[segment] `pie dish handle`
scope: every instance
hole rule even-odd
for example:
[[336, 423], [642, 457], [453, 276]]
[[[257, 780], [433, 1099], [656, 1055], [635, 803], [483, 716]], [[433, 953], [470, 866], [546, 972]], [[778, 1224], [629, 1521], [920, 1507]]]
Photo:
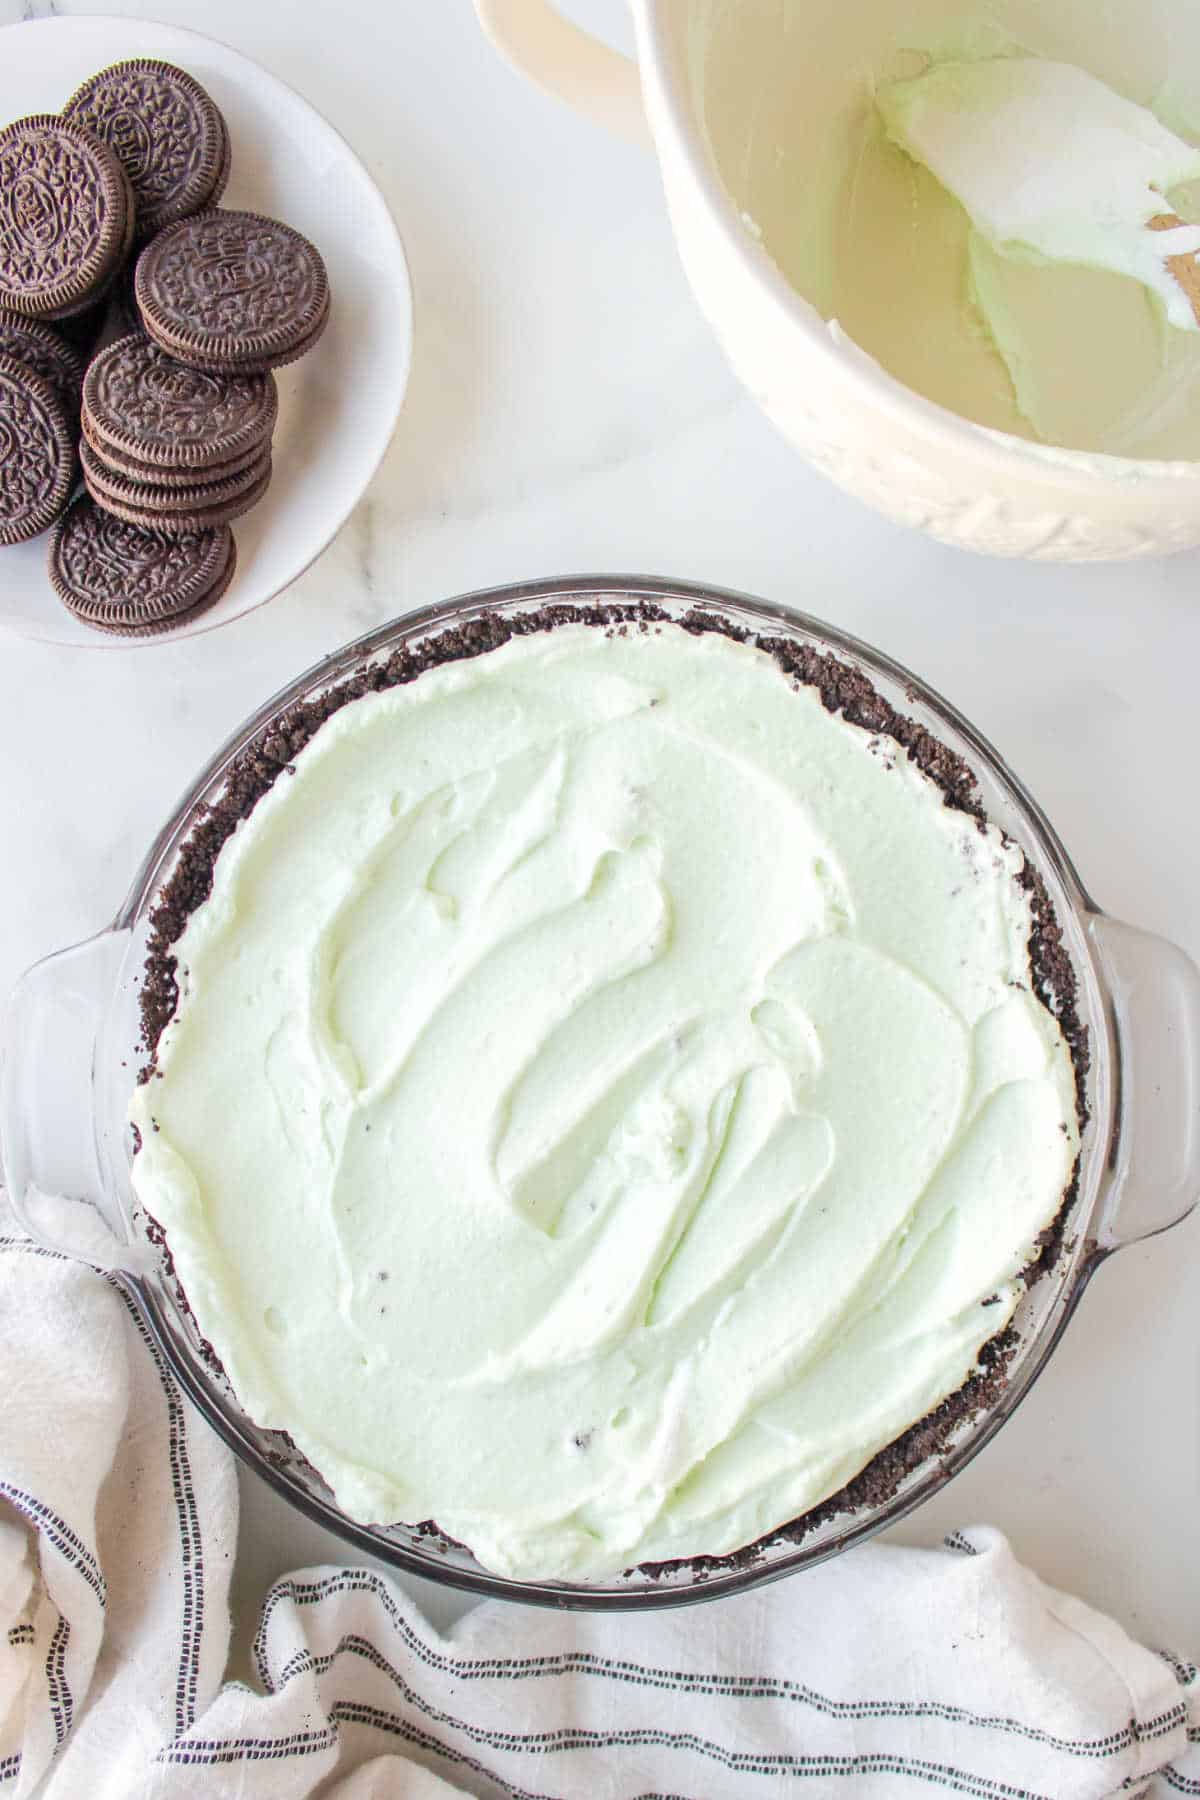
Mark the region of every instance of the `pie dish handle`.
[[1184, 951], [1160, 938], [1096, 913], [1088, 928], [1105, 979], [1114, 1014], [1117, 1055], [1116, 1122], [1109, 1154], [1111, 1177], [1097, 1238], [1101, 1250], [1112, 1250], [1156, 1235], [1186, 1218], [1200, 1199], [1200, 971]]
[[482, 29], [494, 47], [513, 67], [536, 86], [621, 137], [648, 148], [650, 142], [636, 62], [609, 47], [559, 12], [549, 0], [474, 0]]
[[102, 1269], [135, 1269], [142, 1261], [107, 1180], [96, 1099], [105, 1074], [98, 1054], [100, 1034], [109, 1012], [131, 936], [127, 930], [102, 934], [46, 958], [28, 970], [10, 995], [0, 1031], [0, 1168], [11, 1208], [19, 1225], [42, 1247], [88, 1261]]

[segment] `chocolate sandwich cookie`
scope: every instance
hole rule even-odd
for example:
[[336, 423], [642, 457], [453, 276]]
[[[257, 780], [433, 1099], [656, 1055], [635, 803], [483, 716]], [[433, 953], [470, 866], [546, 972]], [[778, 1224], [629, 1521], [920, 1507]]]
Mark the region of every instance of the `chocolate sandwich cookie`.
[[85, 365], [83, 359], [52, 326], [0, 307], [0, 354], [9, 356], [49, 382], [62, 404], [70, 423], [79, 412]]
[[221, 375], [184, 366], [139, 332], [120, 339], [97, 356], [88, 368], [83, 390], [84, 431], [95, 449], [130, 464], [197, 472], [192, 479], [205, 479], [201, 472], [232, 463], [244, 466], [243, 458], [268, 446], [277, 415], [278, 399], [276, 384], [270, 373]]
[[37, 115], [17, 121], [0, 132], [0, 303], [27, 317], [61, 318], [86, 310], [116, 278], [132, 239], [134, 208], [129, 182], [114, 152], [82, 127], [49, 115]]
[[226, 502], [239, 501], [248, 490], [256, 487], [271, 466], [271, 446], [265, 446], [240, 468], [229, 474], [211, 477], [208, 471], [192, 471], [189, 480], [159, 483], [152, 470], [149, 475], [128, 475], [114, 468], [85, 438], [80, 445], [80, 454], [86, 479], [102, 504], [110, 498], [128, 505], [174, 513], [190, 513]]
[[272, 374], [214, 374], [179, 363], [138, 331], [109, 345], [90, 365], [83, 388], [83, 426], [93, 446], [134, 463], [200, 472], [236, 460], [269, 444], [279, 407], [279, 394]]
[[218, 202], [229, 175], [229, 141], [225, 122], [211, 97], [192, 76], [165, 61], [138, 59], [112, 65], [84, 82], [65, 106], [63, 116], [86, 127], [111, 148], [122, 163], [135, 195], [138, 237], [148, 238], [167, 225]]
[[265, 456], [268, 445], [255, 445], [238, 457], [203, 468], [172, 468], [146, 463], [126, 457], [99, 439], [85, 417], [83, 421], [83, 439], [96, 464], [110, 475], [145, 486], [175, 489], [194, 486], [199, 482], [223, 481], [239, 474]]
[[171, 356], [194, 367], [225, 372], [264, 370], [291, 362], [311, 348], [326, 326], [330, 290], [324, 264], [314, 245], [286, 224], [253, 213], [217, 210], [190, 217], [157, 235], [138, 260], [135, 284], [136, 301], [147, 333]]
[[265, 494], [271, 478], [270, 449], [240, 474], [223, 481], [196, 484], [186, 488], [169, 488], [126, 481], [105, 468], [85, 441], [80, 447], [85, 483], [96, 504], [129, 523], [171, 534], [190, 532], [229, 523], [251, 509]]
[[15, 544], [34, 537], [55, 521], [69, 497], [75, 474], [75, 434], [67, 410], [49, 381], [9, 355], [0, 354], [0, 545]]
[[125, 636], [146, 636], [165, 631], [192, 619], [211, 607], [228, 588], [236, 566], [236, 547], [228, 526], [171, 536], [125, 523], [81, 497], [75, 501], [56, 529], [50, 545], [49, 574], [56, 593], [74, 616], [102, 630]]

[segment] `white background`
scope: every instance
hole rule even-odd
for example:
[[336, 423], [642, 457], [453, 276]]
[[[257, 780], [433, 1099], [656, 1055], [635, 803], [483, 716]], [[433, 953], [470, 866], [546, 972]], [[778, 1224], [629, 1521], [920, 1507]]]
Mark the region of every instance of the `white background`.
[[[458, 591], [530, 576], [615, 570], [692, 577], [793, 602], [875, 642], [941, 688], [999, 747], [1055, 821], [1091, 889], [1107, 910], [1172, 937], [1200, 958], [1200, 807], [1196, 804], [1200, 559], [1079, 569], [987, 563], [879, 521], [802, 465], [738, 389], [700, 318], [678, 269], [654, 165], [521, 84], [481, 41], [468, 0], [156, 0], [154, 7], [0, 1], [0, 22], [54, 11], [147, 13], [224, 38], [297, 87], [350, 139], [382, 186], [407, 241], [416, 292], [417, 339], [410, 397], [388, 461], [341, 539], [299, 586], [249, 618], [187, 643], [91, 654], [0, 640], [0, 989], [36, 957], [96, 930], [114, 913], [143, 850], [202, 761], [263, 698], [323, 653], [402, 610]], [[957, 1522], [994, 1521], [1044, 1576], [1113, 1612], [1139, 1637], [1196, 1655], [1200, 1642], [1200, 1219], [1109, 1261], [1032, 1396], [973, 1466], [896, 1534], [926, 1544]], [[249, 1614], [271, 1576], [301, 1562], [351, 1558], [247, 1478], [238, 1596]], [[620, 34], [619, 0], [573, 0], [570, 11]]]

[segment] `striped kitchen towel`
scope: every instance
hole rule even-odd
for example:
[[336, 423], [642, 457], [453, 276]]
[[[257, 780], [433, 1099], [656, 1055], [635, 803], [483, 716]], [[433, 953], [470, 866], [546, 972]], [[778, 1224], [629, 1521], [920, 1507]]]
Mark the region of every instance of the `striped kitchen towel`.
[[941, 1553], [872, 1545], [757, 1593], [656, 1616], [552, 1614], [492, 1602], [476, 1607], [447, 1635], [433, 1630], [398, 1584], [359, 1568], [306, 1569], [276, 1584], [266, 1598], [254, 1650], [257, 1684], [222, 1683], [229, 1644], [229, 1588], [236, 1537], [236, 1486], [229, 1454], [181, 1396], [120, 1283], [36, 1247], [9, 1222], [0, 1202], [0, 1800], [37, 1794], [48, 1800], [424, 1800], [455, 1794], [533, 1800], [746, 1800], [762, 1797], [967, 1795], [983, 1800], [1095, 1800], [1111, 1795], [1200, 1796], [1200, 1679], [1193, 1664], [1137, 1646], [1115, 1622], [1041, 1582], [990, 1527], [960, 1532]]

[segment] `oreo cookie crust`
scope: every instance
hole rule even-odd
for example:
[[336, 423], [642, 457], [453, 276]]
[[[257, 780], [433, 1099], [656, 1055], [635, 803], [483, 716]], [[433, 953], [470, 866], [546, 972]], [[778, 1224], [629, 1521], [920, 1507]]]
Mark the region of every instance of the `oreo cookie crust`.
[[0, 132], [0, 302], [25, 317], [62, 317], [84, 309], [117, 274], [133, 229], [133, 202], [127, 178], [115, 154], [83, 127], [50, 115], [37, 115], [17, 121]]
[[218, 201], [229, 174], [228, 137], [222, 115], [203, 87], [191, 75], [169, 63], [148, 58], [117, 63], [85, 81], [65, 106], [63, 116], [86, 127], [111, 148], [124, 167], [135, 195], [138, 236], [147, 238], [168, 225]]
[[329, 316], [329, 286], [324, 264], [313, 244], [284, 223], [252, 213], [216, 210], [187, 219], [159, 234], [139, 257], [135, 281], [136, 302], [146, 331], [169, 355], [196, 368], [227, 372], [270, 369], [294, 360], [313, 347]]
[[85, 365], [83, 359], [53, 327], [0, 307], [0, 354], [10, 356], [49, 383], [61, 402], [70, 423], [79, 410]]
[[64, 507], [73, 485], [75, 466], [75, 436], [68, 411], [49, 382], [13, 357], [0, 353], [0, 545], [11, 545], [33, 538], [53, 523]]
[[227, 590], [236, 566], [236, 546], [228, 527], [171, 536], [133, 526], [96, 507], [89, 497], [76, 499], [56, 529], [51, 542], [48, 562], [50, 578], [57, 595], [74, 616], [101, 630], [125, 636], [145, 636], [168, 630], [208, 609]]
[[269, 372], [220, 375], [182, 365], [139, 332], [120, 338], [89, 365], [83, 391], [84, 428], [91, 442], [131, 463], [197, 471], [196, 479], [204, 479], [203, 472], [257, 451], [269, 441], [279, 408], [276, 384]]

